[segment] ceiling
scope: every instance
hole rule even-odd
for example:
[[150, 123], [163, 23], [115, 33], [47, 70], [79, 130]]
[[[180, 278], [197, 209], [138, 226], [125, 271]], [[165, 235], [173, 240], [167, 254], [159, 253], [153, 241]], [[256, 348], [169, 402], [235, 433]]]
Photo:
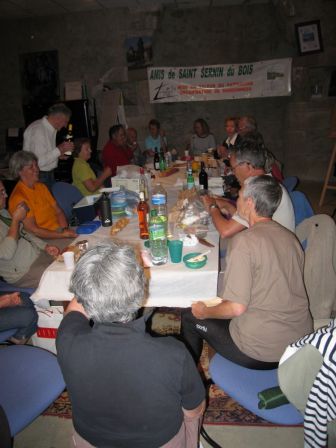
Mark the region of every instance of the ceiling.
[[270, 0], [0, 0], [0, 19], [16, 19], [48, 16], [87, 11], [96, 11], [120, 7], [128, 7], [131, 12], [150, 11], [154, 11], [159, 9], [164, 6], [180, 8], [210, 7], [259, 3], [266, 3]]

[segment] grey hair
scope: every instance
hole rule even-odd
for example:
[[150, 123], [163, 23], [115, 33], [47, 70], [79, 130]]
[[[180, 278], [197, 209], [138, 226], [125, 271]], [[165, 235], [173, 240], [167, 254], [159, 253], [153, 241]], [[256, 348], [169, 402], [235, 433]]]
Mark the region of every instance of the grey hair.
[[245, 127], [248, 133], [249, 132], [253, 132], [257, 130], [257, 123], [256, 119], [252, 116], [251, 116], [247, 115], [249, 116], [244, 116], [240, 117], [240, 120], [245, 120]]
[[15, 179], [19, 178], [19, 174], [22, 169], [30, 164], [35, 161], [38, 162], [38, 158], [36, 157], [34, 153], [27, 151], [22, 150], [22, 151], [15, 152], [9, 161], [9, 169], [11, 176]]
[[72, 114], [72, 112], [65, 104], [61, 103], [57, 103], [49, 107], [47, 114], [48, 116], [60, 114], [64, 115], [70, 118]]
[[239, 143], [237, 147], [232, 150], [232, 154], [235, 155], [237, 163], [242, 163], [244, 162], [250, 164], [254, 168], [260, 169], [264, 169], [266, 160], [265, 157], [265, 148], [261, 145], [259, 141], [253, 138], [243, 138], [241, 142]]
[[259, 176], [253, 176], [245, 180], [243, 194], [244, 199], [252, 198], [257, 215], [261, 217], [272, 217], [281, 202], [282, 194], [282, 189], [277, 180], [270, 176], [266, 175], [261, 175]]
[[134, 250], [128, 246], [120, 246], [112, 243], [99, 245], [88, 251], [80, 258], [75, 268], [70, 281], [70, 290], [81, 304], [89, 317], [95, 322], [107, 323], [110, 322], [127, 322], [133, 320], [136, 313], [142, 305], [146, 291], [147, 284], [143, 269], [138, 262]]

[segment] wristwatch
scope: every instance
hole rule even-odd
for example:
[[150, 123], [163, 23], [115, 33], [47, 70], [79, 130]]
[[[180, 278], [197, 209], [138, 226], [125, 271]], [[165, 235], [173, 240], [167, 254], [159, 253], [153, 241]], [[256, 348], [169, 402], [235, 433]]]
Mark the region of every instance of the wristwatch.
[[212, 204], [209, 206], [209, 210], [216, 209], [218, 208], [217, 204]]

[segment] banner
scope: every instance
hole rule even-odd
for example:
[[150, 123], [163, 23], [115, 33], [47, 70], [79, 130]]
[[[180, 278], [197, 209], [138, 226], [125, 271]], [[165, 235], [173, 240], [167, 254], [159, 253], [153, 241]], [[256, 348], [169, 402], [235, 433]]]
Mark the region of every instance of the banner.
[[150, 102], [155, 103], [217, 100], [280, 96], [287, 96], [291, 94], [291, 72], [292, 58], [287, 58], [248, 63], [189, 67], [151, 67], [147, 69], [149, 86]]

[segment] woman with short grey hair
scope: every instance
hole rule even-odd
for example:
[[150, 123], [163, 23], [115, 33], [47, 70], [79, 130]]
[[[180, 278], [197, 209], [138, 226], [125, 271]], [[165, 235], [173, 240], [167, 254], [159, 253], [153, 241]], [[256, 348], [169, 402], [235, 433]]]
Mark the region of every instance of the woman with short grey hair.
[[77, 264], [71, 279], [70, 290], [81, 304], [89, 317], [95, 322], [103, 323], [112, 322], [128, 322], [134, 319], [136, 313], [143, 304], [144, 297], [146, 290], [146, 282], [143, 270], [138, 263], [133, 250], [127, 246], [105, 245], [99, 245], [82, 256]]
[[147, 290], [144, 272], [132, 248], [111, 243], [94, 247], [79, 259], [72, 275], [70, 287], [75, 296], [68, 306], [63, 320], [59, 328], [56, 341], [58, 358], [72, 403], [74, 429], [72, 447], [81, 448], [100, 447], [104, 446], [126, 448], [131, 447], [192, 448], [198, 446], [199, 426], [204, 409], [204, 387], [192, 358], [182, 343], [171, 337], [153, 337], [146, 332], [145, 317], [135, 318], [137, 311], [143, 304]]
[[13, 213], [19, 203], [24, 202], [28, 208], [28, 212], [23, 222], [24, 228], [29, 232], [40, 238], [48, 241], [57, 239], [59, 247], [62, 248], [69, 244], [67, 238], [74, 238], [77, 236], [75, 232], [68, 228], [68, 223], [63, 211], [59, 206], [45, 184], [39, 182], [39, 170], [37, 157], [32, 153], [28, 151], [19, 151], [12, 156], [9, 163], [12, 176], [19, 179], [9, 198], [9, 212]]

